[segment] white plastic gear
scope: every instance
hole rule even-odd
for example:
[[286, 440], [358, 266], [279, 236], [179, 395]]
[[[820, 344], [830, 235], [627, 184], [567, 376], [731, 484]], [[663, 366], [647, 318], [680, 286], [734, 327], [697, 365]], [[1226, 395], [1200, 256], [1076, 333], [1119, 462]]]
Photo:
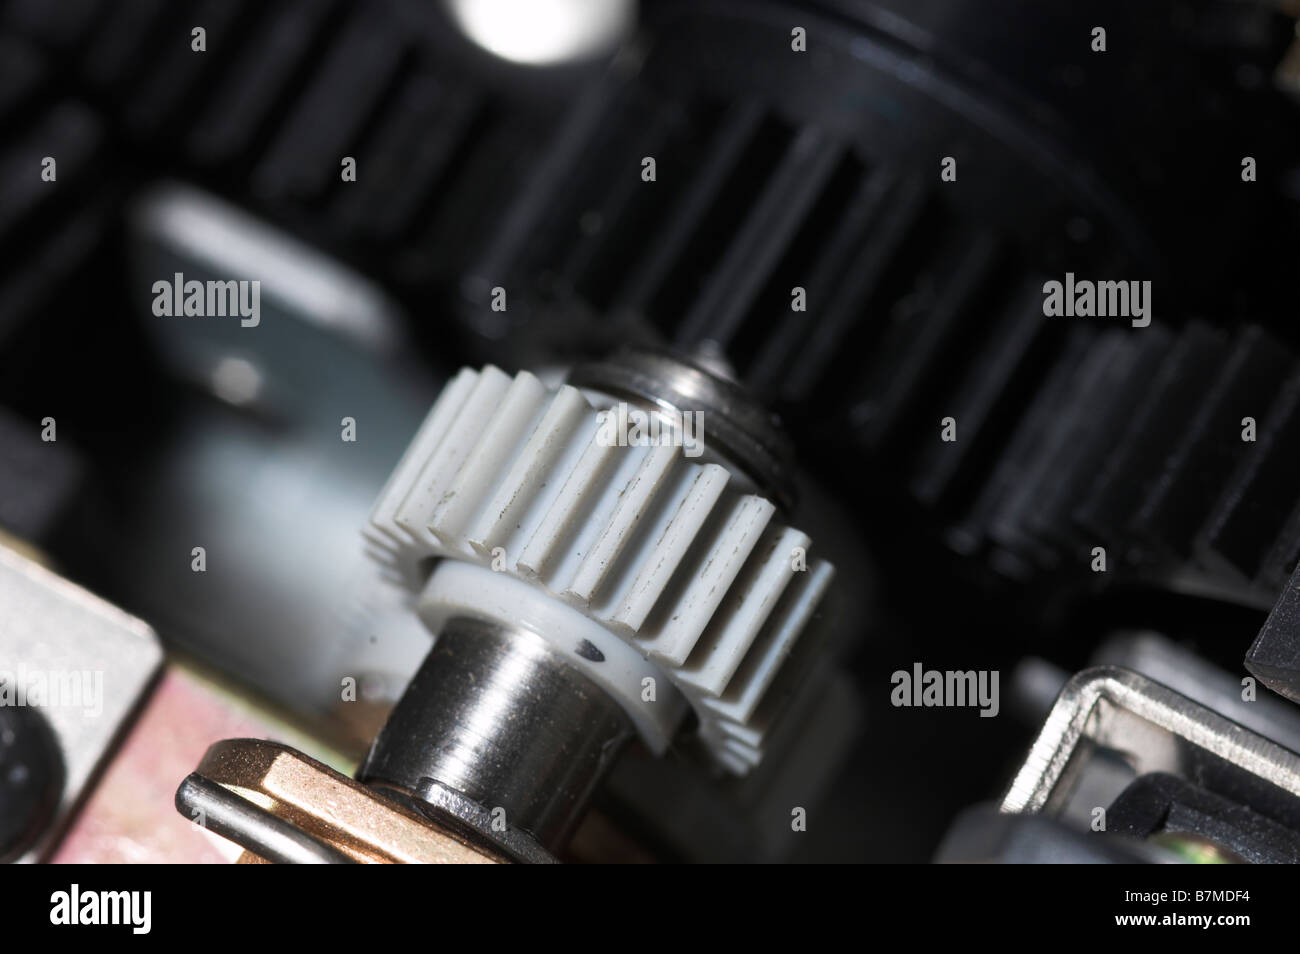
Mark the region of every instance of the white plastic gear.
[[380, 495], [371, 515], [370, 552], [388, 566], [391, 577], [416, 592], [426, 584], [430, 563], [438, 558], [462, 561], [502, 571], [577, 610], [660, 667], [698, 713], [701, 738], [724, 766], [741, 775], [761, 759], [766, 720], [760, 706], [830, 582], [833, 570], [825, 561], [806, 559], [810, 538], [773, 520], [774, 504], [742, 489], [724, 466], [687, 459], [679, 446], [613, 445], [601, 436], [599, 412], [580, 390], [566, 385], [551, 390], [527, 371], [512, 377], [491, 365], [480, 371], [463, 369], [444, 389]]

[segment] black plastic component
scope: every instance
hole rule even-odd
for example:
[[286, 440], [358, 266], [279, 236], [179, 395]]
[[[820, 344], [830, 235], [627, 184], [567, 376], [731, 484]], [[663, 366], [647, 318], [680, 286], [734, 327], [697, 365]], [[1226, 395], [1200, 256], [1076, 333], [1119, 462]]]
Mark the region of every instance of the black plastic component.
[[[46, 830], [56, 812], [62, 789], [62, 759], [56, 738], [39, 709], [24, 705], [0, 705], [0, 862], [8, 862], [22, 855]], [[17, 687], [7, 685], [0, 688], [8, 696], [13, 696]]]
[[1107, 813], [1107, 833], [1127, 835], [1144, 840], [1159, 836], [1188, 836], [1226, 855], [1229, 860], [1274, 864], [1300, 862], [1300, 833], [1262, 814], [1253, 806], [1241, 804], [1186, 780], [1164, 773], [1151, 773], [1139, 777], [1120, 794]]
[[1245, 657], [1246, 668], [1272, 690], [1300, 704], [1300, 567], [1297, 567]]

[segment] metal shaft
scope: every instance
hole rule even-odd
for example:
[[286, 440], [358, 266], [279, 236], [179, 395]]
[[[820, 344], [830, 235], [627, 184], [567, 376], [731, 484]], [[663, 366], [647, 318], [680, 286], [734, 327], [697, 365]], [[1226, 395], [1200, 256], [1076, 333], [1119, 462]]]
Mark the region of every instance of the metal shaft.
[[523, 860], [541, 860], [562, 846], [585, 810], [590, 795], [634, 730], [626, 715], [614, 701], [533, 633], [460, 617], [448, 622], [374, 743], [358, 778], [368, 784], [399, 792], [426, 813], [473, 828]]

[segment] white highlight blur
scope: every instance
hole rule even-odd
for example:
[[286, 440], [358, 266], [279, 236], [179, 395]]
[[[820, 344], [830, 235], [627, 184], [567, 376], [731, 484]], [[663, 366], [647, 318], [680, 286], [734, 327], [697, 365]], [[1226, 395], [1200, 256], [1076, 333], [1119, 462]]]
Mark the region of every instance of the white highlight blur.
[[637, 14], [636, 0], [446, 0], [451, 16], [469, 39], [493, 54], [516, 63], [535, 66], [552, 65], [595, 57], [612, 51], [633, 29]]

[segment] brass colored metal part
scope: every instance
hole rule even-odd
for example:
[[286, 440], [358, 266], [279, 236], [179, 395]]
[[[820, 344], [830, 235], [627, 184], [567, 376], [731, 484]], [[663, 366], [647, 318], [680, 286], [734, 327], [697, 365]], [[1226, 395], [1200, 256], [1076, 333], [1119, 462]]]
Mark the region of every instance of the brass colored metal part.
[[[470, 864], [506, 862], [506, 858], [471, 843], [435, 823], [391, 801], [374, 790], [289, 747], [273, 742], [248, 739], [229, 739], [211, 745], [197, 769], [196, 773], [283, 819], [362, 863], [403, 863]], [[258, 863], [263, 860], [246, 850], [240, 863]]]

